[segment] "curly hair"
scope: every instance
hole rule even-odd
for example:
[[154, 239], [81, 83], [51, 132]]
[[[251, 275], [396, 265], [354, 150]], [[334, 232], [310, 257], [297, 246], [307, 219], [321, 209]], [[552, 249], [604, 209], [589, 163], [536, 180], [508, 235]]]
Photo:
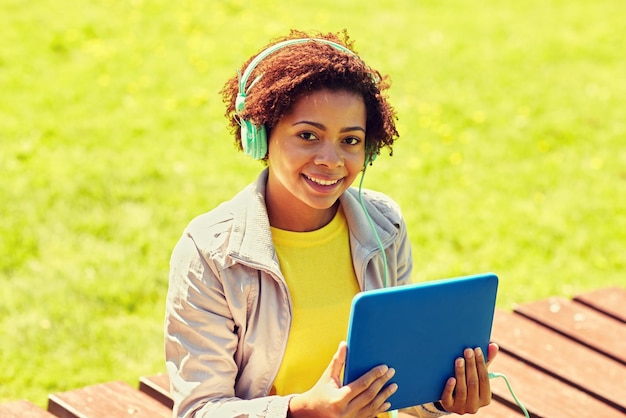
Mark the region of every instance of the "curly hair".
[[[391, 155], [393, 142], [399, 137], [395, 126], [396, 114], [383, 92], [390, 87], [390, 78], [369, 67], [356, 55], [339, 49], [323, 42], [310, 41], [282, 47], [263, 59], [252, 72], [249, 80], [256, 80], [246, 86], [248, 90], [244, 110], [237, 113], [236, 108], [239, 80], [237, 75], [229, 79], [220, 91], [227, 108], [225, 115], [229, 119], [231, 131], [235, 136], [236, 147], [243, 149], [238, 118], [243, 118], [249, 120], [258, 126], [264, 125], [269, 137], [271, 130], [302, 96], [324, 88], [332, 90], [345, 90], [362, 96], [366, 107], [366, 150], [371, 155], [379, 154], [382, 147], [388, 147]], [[289, 35], [275, 39], [263, 48], [262, 51], [277, 43], [293, 39], [311, 38], [327, 40], [341, 45], [353, 52], [353, 44], [345, 30], [340, 33], [309, 33], [291, 29]], [[238, 74], [242, 74], [256, 55], [254, 55], [243, 64]]]

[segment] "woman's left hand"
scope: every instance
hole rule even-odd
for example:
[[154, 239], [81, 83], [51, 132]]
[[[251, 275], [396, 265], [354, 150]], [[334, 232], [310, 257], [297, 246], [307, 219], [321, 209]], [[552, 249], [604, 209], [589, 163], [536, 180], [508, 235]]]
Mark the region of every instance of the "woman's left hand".
[[481, 348], [469, 349], [464, 350], [464, 357], [455, 360], [455, 377], [451, 377], [447, 382], [442, 395], [441, 404], [446, 411], [459, 414], [476, 413], [478, 409], [489, 404], [492, 398], [488, 371], [488, 367], [497, 354], [499, 349], [496, 344], [490, 343], [488, 349], [487, 363], [485, 360]]

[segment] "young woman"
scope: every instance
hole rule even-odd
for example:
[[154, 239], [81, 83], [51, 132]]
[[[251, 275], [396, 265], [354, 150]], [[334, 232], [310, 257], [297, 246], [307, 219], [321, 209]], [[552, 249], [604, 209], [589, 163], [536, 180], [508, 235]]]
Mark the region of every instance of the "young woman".
[[[165, 322], [167, 367], [170, 377], [176, 417], [383, 417], [389, 407], [388, 398], [397, 389], [394, 384], [386, 385], [395, 371], [382, 364], [344, 387], [340, 381], [346, 354], [345, 338], [351, 300], [358, 291], [409, 283], [413, 263], [405, 223], [396, 204], [383, 194], [350, 187], [385, 146], [390, 149], [398, 134], [395, 127], [395, 113], [382, 92], [389, 87], [388, 79], [366, 65], [353, 51], [347, 34], [312, 34], [295, 31], [275, 41], [245, 63], [236, 77], [228, 80], [222, 92], [238, 147], [267, 165], [256, 181], [229, 201], [192, 221], [173, 250]], [[491, 396], [486, 362], [480, 350], [468, 349], [455, 363], [456, 374], [447, 384], [438, 403], [417, 406], [401, 412], [424, 417], [439, 416], [448, 412], [471, 413], [490, 402]], [[498, 347], [491, 345], [489, 361], [495, 356]]]

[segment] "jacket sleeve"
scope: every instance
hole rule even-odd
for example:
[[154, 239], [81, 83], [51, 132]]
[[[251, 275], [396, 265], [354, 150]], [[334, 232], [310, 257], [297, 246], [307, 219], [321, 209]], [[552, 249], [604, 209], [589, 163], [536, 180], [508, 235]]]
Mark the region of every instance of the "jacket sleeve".
[[419, 418], [435, 418], [451, 414], [450, 413], [441, 411], [435, 407], [434, 403], [430, 403], [422, 405], [407, 408], [400, 411], [406, 413]]
[[192, 238], [186, 234], [178, 242], [173, 252], [170, 264], [169, 286], [166, 303], [165, 326], [165, 346], [166, 364], [170, 379], [171, 391], [174, 401], [174, 417], [188, 418], [197, 417], [286, 417], [290, 397], [270, 396], [249, 400], [237, 398], [234, 389], [239, 370], [234, 357], [239, 343], [236, 323], [230, 311], [218, 271], [212, 263], [200, 254]]

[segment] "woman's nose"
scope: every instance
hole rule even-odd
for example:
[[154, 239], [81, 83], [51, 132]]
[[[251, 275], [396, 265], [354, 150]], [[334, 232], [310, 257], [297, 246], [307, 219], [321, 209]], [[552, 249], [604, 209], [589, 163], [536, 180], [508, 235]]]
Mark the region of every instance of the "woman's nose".
[[315, 158], [315, 163], [319, 165], [324, 165], [330, 167], [334, 167], [343, 165], [344, 160], [343, 155], [341, 148], [337, 144], [331, 143], [321, 143], [317, 151]]

